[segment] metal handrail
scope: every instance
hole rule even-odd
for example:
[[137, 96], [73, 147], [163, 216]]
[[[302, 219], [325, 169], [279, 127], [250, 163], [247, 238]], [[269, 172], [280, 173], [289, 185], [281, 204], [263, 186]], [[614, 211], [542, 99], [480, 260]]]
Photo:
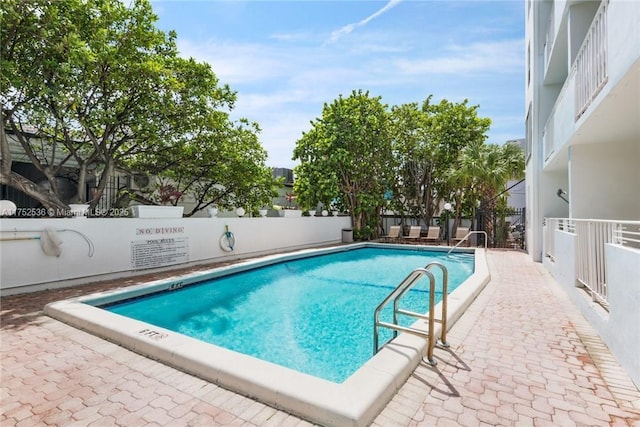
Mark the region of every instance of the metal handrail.
[[485, 235], [484, 244], [484, 248], [487, 249], [487, 244], [488, 236], [486, 232], [482, 230], [473, 230], [475, 231], [471, 231], [466, 235], [453, 247], [447, 252], [447, 256], [449, 254], [460, 245], [465, 241], [473, 234], [478, 234], [482, 233]]
[[[398, 331], [409, 333], [427, 339], [428, 344], [427, 355], [428, 362], [434, 367], [437, 363], [433, 358], [434, 336], [435, 321], [442, 324], [440, 340], [443, 347], [450, 347], [446, 341], [447, 313], [448, 272], [445, 266], [438, 262], [432, 262], [425, 267], [415, 269], [379, 304], [374, 313], [374, 355], [379, 351], [379, 340], [378, 327], [385, 327], [393, 331], [393, 335], [389, 342], [397, 336]], [[428, 313], [423, 314], [399, 308], [399, 300], [424, 276], [429, 277], [429, 309]], [[443, 280], [442, 315], [442, 319], [435, 319], [434, 315], [435, 299], [435, 277], [429, 270], [435, 266], [439, 267], [443, 272]], [[398, 324], [398, 314], [410, 316], [428, 321], [428, 332], [410, 327], [405, 327]], [[393, 298], [393, 323], [384, 322], [379, 320], [379, 315], [381, 311]]]

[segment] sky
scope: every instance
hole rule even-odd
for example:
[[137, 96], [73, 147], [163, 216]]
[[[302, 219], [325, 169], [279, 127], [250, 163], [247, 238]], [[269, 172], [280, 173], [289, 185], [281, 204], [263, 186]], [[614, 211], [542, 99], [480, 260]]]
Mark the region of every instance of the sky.
[[311, 121], [321, 117], [324, 104], [332, 102], [341, 95], [348, 97], [352, 91], [362, 89], [389, 106], [423, 102], [431, 94], [433, 103], [445, 99], [456, 103], [468, 99], [470, 105], [479, 105], [478, 115], [492, 119], [487, 142], [499, 144], [524, 136], [524, 0], [467, 1], [447, 0], [319, 1], [293, 0], [270, 1], [266, 0], [153, 0], [152, 5], [159, 19], [157, 26], [163, 30], [176, 30], [179, 55], [209, 63], [222, 84], [227, 84], [238, 95], [231, 119], [246, 118], [261, 125], [259, 139], [268, 153], [267, 166], [292, 168], [297, 163], [291, 158], [295, 144], [311, 126]]

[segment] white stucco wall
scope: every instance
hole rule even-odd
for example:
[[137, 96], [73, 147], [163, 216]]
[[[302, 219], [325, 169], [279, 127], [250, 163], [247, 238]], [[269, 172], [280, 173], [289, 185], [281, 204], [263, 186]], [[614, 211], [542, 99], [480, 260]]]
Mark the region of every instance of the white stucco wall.
[[[529, 111], [531, 158], [527, 166], [527, 248], [534, 261], [541, 261], [607, 343], [638, 385], [640, 385], [638, 347], [629, 343], [630, 333], [634, 343], [640, 343], [637, 299], [628, 299], [620, 305], [615, 299], [615, 292], [638, 295], [638, 289], [631, 279], [640, 277], [637, 270], [629, 271], [640, 264], [639, 255], [619, 256], [618, 251], [626, 248], [606, 249], [610, 313], [593, 303], [584, 290], [575, 287], [575, 254], [570, 243], [571, 237], [561, 232], [554, 232], [555, 262], [545, 257], [542, 225], [543, 217], [636, 220], [640, 219], [640, 200], [637, 189], [640, 178], [640, 145], [632, 120], [626, 120], [627, 113], [637, 111], [637, 101], [633, 66], [637, 63], [640, 51], [638, 18], [640, 14], [640, 2], [612, 1], [607, 3], [607, 66], [608, 82], [576, 124], [572, 99], [574, 76], [569, 72], [564, 93], [558, 95], [557, 87], [545, 80], [545, 42], [551, 7], [554, 11], [553, 23], [556, 36], [568, 8], [576, 6], [573, 18], [581, 18], [577, 14], [593, 8], [596, 4], [584, 5], [580, 2], [528, 2], [525, 41], [531, 60], [530, 69], [531, 83], [526, 86], [524, 111]], [[550, 114], [558, 114], [553, 131], [555, 153], [545, 164], [544, 129]], [[568, 192], [572, 208], [556, 196], [559, 187]], [[571, 39], [573, 51], [568, 60], [573, 57], [580, 43], [579, 38]], [[618, 132], [616, 120], [623, 121], [626, 132]], [[594, 123], [602, 124], [598, 128], [604, 132], [593, 132]], [[626, 268], [610, 265], [625, 262]], [[614, 342], [624, 342], [628, 349]], [[581, 22], [585, 30], [587, 21]], [[612, 117], [603, 118], [608, 112]]]
[[575, 246], [576, 236], [571, 233], [556, 230], [554, 235], [555, 239], [555, 262], [553, 268], [552, 274], [557, 281], [561, 283], [566, 292], [572, 292], [576, 282], [575, 251]]
[[640, 2], [634, 1], [611, 1], [607, 12], [608, 16], [607, 35], [607, 50], [609, 65], [607, 70], [610, 81], [615, 83], [619, 82], [626, 72], [638, 58], [640, 55], [640, 27], [637, 22], [640, 22]]
[[[182, 266], [230, 260], [295, 249], [342, 242], [342, 229], [351, 227], [350, 216], [334, 217], [266, 218], [190, 218], [168, 219], [117, 218], [101, 219], [74, 218], [64, 219], [16, 219], [4, 218], [0, 222], [2, 240], [0, 244], [0, 291], [2, 295], [60, 287], [115, 277], [123, 277], [164, 268], [144, 269], [134, 267], [134, 250], [144, 247], [147, 241], [152, 246], [172, 246], [171, 240], [166, 245], [160, 240], [171, 239], [181, 244], [177, 251], [180, 256]], [[48, 227], [57, 230], [55, 234], [62, 240], [60, 257], [46, 255], [41, 248], [41, 241], [36, 239], [20, 240], [5, 240], [15, 238], [39, 238], [41, 230]], [[227, 226], [235, 234], [236, 244], [232, 253], [221, 250], [220, 240]], [[76, 232], [84, 234], [94, 247], [94, 253], [90, 258], [88, 243]], [[20, 230], [35, 230], [32, 232], [20, 232]], [[171, 268], [165, 264], [164, 269]], [[168, 259], [173, 257], [169, 252]]]
[[631, 191], [640, 181], [640, 169], [638, 165], [640, 158], [640, 146], [637, 141], [626, 144], [617, 143], [613, 147], [606, 144], [584, 144], [571, 147], [570, 174], [570, 193], [572, 204], [572, 217], [590, 219], [638, 220], [640, 216], [640, 198], [637, 191]]
[[640, 387], [640, 254], [640, 250], [609, 244], [605, 248], [607, 279], [610, 307], [609, 325], [602, 334], [604, 340], [628, 372], [636, 385]]
[[546, 269], [551, 273], [555, 280], [598, 333], [627, 372], [636, 385], [640, 386], [640, 327], [640, 260], [640, 250], [607, 243], [605, 248], [606, 278], [610, 308], [608, 312], [598, 304], [594, 302], [585, 290], [575, 286], [576, 278], [575, 235], [562, 231], [556, 230], [554, 235], [555, 253], [556, 257], [554, 263], [546, 257], [543, 262]]

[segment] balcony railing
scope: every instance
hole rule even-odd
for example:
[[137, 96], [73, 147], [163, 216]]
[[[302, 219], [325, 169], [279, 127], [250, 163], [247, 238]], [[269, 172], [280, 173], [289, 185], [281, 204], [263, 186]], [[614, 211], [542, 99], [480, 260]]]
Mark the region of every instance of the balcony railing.
[[575, 100], [575, 70], [572, 70], [559, 93], [543, 130], [543, 137], [544, 157], [545, 161], [549, 160], [556, 151], [560, 151], [561, 147], [565, 144], [572, 134], [574, 129], [574, 116], [575, 112], [574, 108]]
[[575, 120], [577, 121], [586, 110], [608, 80], [607, 69], [607, 10], [608, 0], [603, 0], [595, 16], [575, 61], [576, 75], [576, 91]]
[[544, 53], [545, 63], [545, 67], [548, 67], [551, 56], [555, 34], [554, 21], [554, 12], [552, 8], [547, 25], [547, 29], [545, 39], [545, 48]]
[[616, 221], [558, 218], [546, 218], [545, 255], [554, 261], [556, 257], [555, 250], [555, 231], [559, 229], [576, 235], [575, 246], [576, 286], [585, 288], [590, 294], [593, 300], [608, 310], [609, 305], [608, 298], [605, 256], [605, 246], [609, 243], [636, 248], [640, 248], [640, 221]]
[[543, 135], [544, 157], [545, 161], [549, 159], [554, 152], [554, 146], [555, 142], [554, 137], [554, 124], [553, 115], [556, 111], [553, 111], [551, 116], [543, 130]]

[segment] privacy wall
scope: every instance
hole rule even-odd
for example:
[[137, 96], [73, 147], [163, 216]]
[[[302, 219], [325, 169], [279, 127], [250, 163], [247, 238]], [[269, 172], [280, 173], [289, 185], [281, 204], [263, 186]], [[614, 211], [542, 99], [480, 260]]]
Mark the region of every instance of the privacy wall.
[[0, 246], [0, 294], [5, 295], [61, 287], [197, 264], [233, 260], [284, 251], [342, 242], [342, 229], [351, 227], [350, 216], [289, 218], [272, 217], [256, 218], [189, 218], [167, 219], [118, 218], [18, 219], [3, 218], [0, 222], [1, 237]]

